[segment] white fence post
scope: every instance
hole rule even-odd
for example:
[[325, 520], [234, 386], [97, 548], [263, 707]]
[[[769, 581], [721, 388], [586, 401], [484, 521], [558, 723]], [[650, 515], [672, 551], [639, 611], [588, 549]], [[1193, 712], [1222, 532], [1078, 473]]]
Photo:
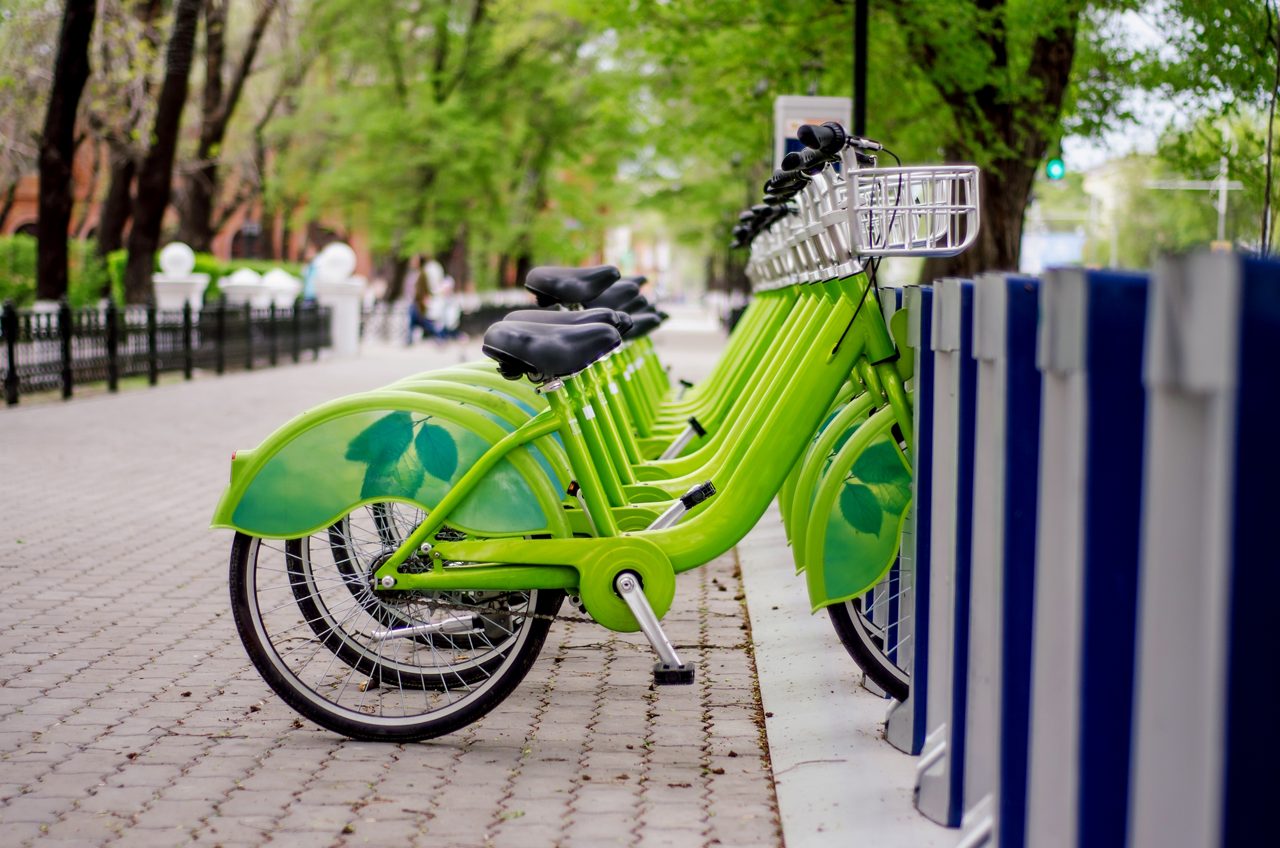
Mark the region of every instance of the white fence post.
[[1036, 560], [1030, 744], [1027, 810], [1027, 842], [1037, 846], [1115, 846], [1123, 844], [1131, 709], [1144, 406], [1140, 370], [1147, 285], [1145, 276], [1071, 269], [1048, 272], [1044, 277], [1038, 357], [1043, 376], [1040, 487]]
[[1273, 630], [1280, 569], [1275, 547], [1275, 487], [1280, 471], [1275, 442], [1278, 401], [1275, 364], [1280, 353], [1280, 265], [1227, 254], [1201, 254], [1164, 260], [1157, 266], [1150, 314], [1145, 376], [1149, 397], [1137, 679], [1129, 841], [1136, 848], [1173, 845], [1256, 845], [1268, 842], [1275, 794], [1276, 704], [1280, 697]]
[[985, 274], [975, 280], [973, 323], [973, 354], [978, 364], [973, 496], [968, 719], [966, 728], [964, 845], [1021, 845], [1028, 717], [1031, 585], [1035, 542], [1035, 507], [1039, 444], [1040, 378], [1034, 362], [1039, 286], [1035, 279], [1003, 274]]
[[972, 282], [944, 278], [936, 284], [933, 301], [932, 342], [935, 369], [930, 561], [927, 734], [917, 773], [917, 808], [928, 818], [945, 826], [959, 827], [963, 807], [964, 731], [967, 703], [968, 621], [975, 364], [971, 356]]
[[891, 704], [886, 723], [886, 737], [890, 744], [908, 754], [919, 754], [924, 744], [928, 690], [930, 515], [933, 417], [934, 365], [931, 348], [932, 303], [933, 291], [930, 287], [911, 287], [903, 290], [903, 304], [908, 313], [907, 340], [915, 355], [915, 371], [912, 381], [914, 413], [913, 497], [901, 544], [899, 560], [903, 582], [910, 588], [908, 600], [901, 608], [904, 614], [899, 622], [898, 637], [903, 660], [911, 675], [909, 693], [905, 701]]

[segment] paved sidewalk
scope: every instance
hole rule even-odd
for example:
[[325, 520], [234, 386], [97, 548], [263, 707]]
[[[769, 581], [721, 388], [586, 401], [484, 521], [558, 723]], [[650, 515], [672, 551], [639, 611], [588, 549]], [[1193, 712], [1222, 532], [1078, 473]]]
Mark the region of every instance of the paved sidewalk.
[[[780, 832], [735, 552], [681, 579], [668, 633], [700, 669], [696, 687], [650, 689], [651, 657], [640, 640], [581, 625], [557, 624], [533, 672], [506, 703], [464, 732], [428, 743], [394, 746], [350, 742], [300, 720], [276, 699], [251, 669], [231, 624], [225, 581], [229, 534], [205, 529], [235, 448], [254, 445], [274, 427], [309, 405], [459, 359], [459, 350], [425, 345], [409, 350], [376, 349], [355, 362], [331, 361], [0, 411], [0, 572], [6, 588], [0, 614], [0, 846], [359, 845], [486, 846], [628, 846], [780, 845]], [[707, 336], [671, 334], [663, 344], [669, 362], [704, 363], [720, 342]], [[474, 342], [462, 358], [476, 358]]]

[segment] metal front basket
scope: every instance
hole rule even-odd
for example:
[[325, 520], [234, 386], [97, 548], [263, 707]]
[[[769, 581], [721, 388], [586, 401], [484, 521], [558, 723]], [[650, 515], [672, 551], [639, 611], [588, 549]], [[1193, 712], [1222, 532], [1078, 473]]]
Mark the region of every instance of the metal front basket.
[[890, 256], [953, 256], [967, 249], [976, 239], [980, 221], [978, 167], [970, 165], [947, 165], [928, 167], [896, 167], [857, 169], [849, 172], [858, 189], [850, 192], [848, 206], [851, 242], [854, 254], [863, 257]]

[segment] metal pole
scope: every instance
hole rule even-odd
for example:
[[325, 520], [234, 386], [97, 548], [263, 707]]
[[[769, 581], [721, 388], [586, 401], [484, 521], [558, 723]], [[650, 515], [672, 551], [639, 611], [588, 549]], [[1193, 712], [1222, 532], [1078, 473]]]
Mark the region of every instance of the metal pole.
[[191, 302], [187, 301], [183, 306], [182, 342], [183, 346], [183, 365], [184, 379], [188, 380], [192, 379], [194, 362], [193, 347], [193, 318]]
[[868, 0], [856, 0], [854, 17], [853, 74], [853, 134], [859, 136], [866, 135], [866, 89], [868, 22]]
[[118, 392], [119, 372], [119, 312], [114, 300], [108, 300], [106, 311], [106, 342], [108, 366], [108, 388], [110, 392]]
[[16, 345], [19, 327], [17, 310], [12, 301], [6, 300], [3, 306], [3, 311], [0, 317], [0, 332], [4, 336], [7, 358], [7, 365], [4, 377], [4, 392], [6, 403], [10, 405], [17, 405], [19, 398], [19, 381]]
[[72, 339], [73, 333], [71, 308], [64, 297], [59, 304], [58, 317], [58, 328], [60, 337], [62, 397], [68, 400], [72, 395], [73, 381], [74, 377], [72, 366]]
[[153, 386], [158, 383], [159, 364], [158, 355], [157, 308], [154, 299], [147, 303], [147, 341], [148, 363], [148, 383]]
[[215, 332], [215, 353], [216, 373], [221, 376], [225, 371], [226, 316], [226, 299], [224, 294], [219, 300], [216, 313]]

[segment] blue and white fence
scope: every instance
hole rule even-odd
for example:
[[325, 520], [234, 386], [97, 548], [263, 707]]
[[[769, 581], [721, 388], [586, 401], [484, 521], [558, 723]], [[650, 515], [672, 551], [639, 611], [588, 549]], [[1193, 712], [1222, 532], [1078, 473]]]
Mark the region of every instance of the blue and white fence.
[[1280, 555], [1272, 541], [1280, 447], [1271, 429], [1280, 418], [1280, 263], [1209, 253], [1165, 260], [1152, 275], [1059, 269], [1037, 279], [1001, 273], [908, 289], [902, 298], [916, 355], [916, 495], [899, 566], [905, 596], [900, 630], [913, 644], [910, 698], [890, 708], [885, 736], [896, 748], [918, 755], [917, 806], [924, 816], [957, 830], [958, 846], [1206, 846], [1259, 844], [1273, 791], [1280, 678], [1265, 608], [1280, 592]]

